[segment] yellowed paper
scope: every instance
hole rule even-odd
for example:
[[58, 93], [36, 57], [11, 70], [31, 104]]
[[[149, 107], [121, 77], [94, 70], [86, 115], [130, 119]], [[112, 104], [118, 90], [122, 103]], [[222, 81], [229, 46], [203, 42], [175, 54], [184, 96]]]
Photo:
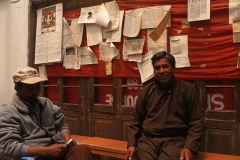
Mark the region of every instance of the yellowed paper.
[[112, 61], [105, 61], [105, 63], [106, 75], [112, 75]]
[[171, 10], [169, 10], [163, 19], [154, 31], [150, 33], [149, 37], [155, 42], [161, 37], [167, 25], [169, 17], [170, 17]]
[[190, 23], [186, 20], [184, 20], [181, 22], [182, 28], [190, 28]]
[[240, 68], [240, 53], [238, 53], [238, 59], [237, 64], [237, 68]]
[[240, 42], [240, 17], [237, 17], [233, 18], [232, 28], [233, 32], [233, 42], [236, 43]]

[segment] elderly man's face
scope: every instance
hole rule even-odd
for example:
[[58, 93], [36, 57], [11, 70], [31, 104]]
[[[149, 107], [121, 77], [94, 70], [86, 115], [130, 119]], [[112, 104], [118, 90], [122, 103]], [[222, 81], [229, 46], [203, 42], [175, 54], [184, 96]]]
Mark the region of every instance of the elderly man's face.
[[154, 70], [155, 78], [158, 80], [162, 87], [167, 87], [167, 86], [172, 79], [173, 79], [175, 70], [166, 58], [161, 58], [163, 59], [157, 60], [154, 64]]
[[40, 91], [40, 83], [36, 83], [34, 84], [25, 84], [20, 88], [18, 88], [17, 93], [18, 97], [27, 102], [32, 104], [35, 103], [36, 103], [37, 97]]

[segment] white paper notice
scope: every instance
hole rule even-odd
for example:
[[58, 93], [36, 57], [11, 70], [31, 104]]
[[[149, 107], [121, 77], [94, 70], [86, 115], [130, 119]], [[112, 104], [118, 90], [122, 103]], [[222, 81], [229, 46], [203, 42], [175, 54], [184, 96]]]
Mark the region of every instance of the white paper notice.
[[96, 24], [97, 24], [106, 28], [108, 27], [110, 20], [110, 18], [107, 10], [106, 9], [104, 4], [102, 4], [99, 8], [97, 13], [96, 16]]
[[87, 45], [90, 46], [96, 45], [100, 43], [98, 42], [102, 42], [102, 33], [101, 26], [100, 26], [96, 24], [84, 24], [86, 25], [87, 41]]
[[80, 16], [78, 20], [78, 23], [96, 23], [96, 15], [100, 6], [99, 4], [99, 6], [95, 6], [89, 7], [81, 8], [81, 11]]
[[124, 41], [123, 46], [124, 50], [123, 54], [130, 55], [138, 54], [142, 54], [143, 50], [144, 43], [145, 39], [145, 37], [137, 37], [135, 38], [125, 38]]
[[65, 50], [64, 51], [64, 55], [63, 66], [67, 69], [73, 69], [77, 68], [75, 66], [75, 62], [77, 59], [77, 47], [73, 45], [71, 46], [66, 46]]
[[71, 21], [71, 25], [70, 27], [72, 32], [73, 38], [73, 40], [74, 44], [78, 46], [79, 47], [80, 47], [82, 42], [82, 38], [83, 32], [84, 24], [79, 24], [77, 23], [78, 19], [72, 19]]
[[99, 59], [105, 61], [111, 61], [113, 58], [118, 56], [119, 54], [118, 50], [117, 49], [113, 44], [114, 43], [108, 42], [100, 42], [99, 45], [100, 54]]
[[48, 79], [48, 74], [47, 76], [46, 66], [44, 65], [40, 65], [42, 66], [38, 66], [39, 72], [40, 77], [45, 78], [47, 81]]
[[142, 12], [138, 12], [137, 10], [130, 10], [125, 12], [125, 19], [124, 26], [123, 35], [129, 37], [136, 37], [138, 34], [140, 30], [141, 22], [141, 18]]
[[[154, 28], [156, 28], [158, 25], [163, 19], [167, 13], [171, 8], [171, 6], [169, 5], [167, 6], [158, 6], [152, 7], [142, 8], [142, 18], [141, 29]], [[168, 22], [167, 27], [170, 27], [171, 25], [171, 18], [169, 18]]]
[[138, 63], [137, 63], [141, 78], [142, 83], [143, 83], [152, 78], [153, 76], [154, 78], [154, 72], [151, 59], [153, 55], [153, 52], [149, 51], [151, 52], [146, 53], [148, 54], [142, 55], [142, 62]]
[[233, 22], [233, 18], [238, 17], [240, 17], [240, 1], [238, 0], [229, 0], [229, 24], [232, 24]]
[[63, 19], [63, 26], [62, 31], [63, 29], [62, 36], [62, 48], [66, 48], [64, 47], [68, 45], [73, 45], [74, 41], [73, 43], [73, 37], [72, 32], [69, 25], [68, 24], [68, 23], [64, 17]]
[[105, 41], [107, 42], [121, 42], [122, 25], [123, 18], [124, 12], [125, 11], [120, 11], [119, 17], [120, 21], [118, 29], [107, 33], [109, 33], [107, 40]]
[[210, 0], [188, 0], [188, 19], [189, 23], [191, 21], [197, 21], [210, 19]]
[[176, 36], [170, 37], [170, 44], [171, 54], [175, 57], [176, 63], [176, 68], [190, 67], [190, 63], [188, 55], [188, 36], [186, 35], [182, 36]]
[[[167, 37], [166, 28], [165, 30], [160, 38], [155, 42], [149, 37], [148, 37], [147, 41], [148, 39], [148, 51], [153, 51], [154, 54], [158, 52], [165, 51], [167, 51]], [[147, 31], [148, 35], [152, 32], [153, 32], [154, 29], [148, 29]]]
[[119, 19], [120, 21], [119, 14], [120, 11], [117, 3], [115, 0], [114, 1], [108, 2], [105, 3], [105, 6], [109, 14], [111, 20], [107, 29], [107, 31], [110, 31], [118, 29], [118, 28], [120, 24]]
[[92, 51], [90, 47], [86, 46], [84, 47], [82, 47], [78, 48], [78, 59], [81, 59], [81, 65], [97, 64], [98, 64], [98, 61], [96, 56], [93, 51]]
[[37, 23], [36, 36], [35, 57], [35, 64], [47, 63], [54, 62], [60, 62], [62, 59], [62, 18], [63, 12], [62, 7], [62, 3], [38, 10], [37, 11]]

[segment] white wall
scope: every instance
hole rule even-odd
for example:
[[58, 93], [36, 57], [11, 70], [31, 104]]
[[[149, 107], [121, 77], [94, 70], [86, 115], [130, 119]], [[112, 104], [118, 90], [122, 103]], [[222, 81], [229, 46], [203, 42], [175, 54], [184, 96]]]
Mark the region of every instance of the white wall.
[[[0, 21], [1, 19], [0, 27], [0, 72], [1, 76], [0, 81], [0, 107], [10, 102], [14, 93], [15, 93], [12, 75], [16, 70], [18, 68], [22, 66], [27, 66], [28, 62], [28, 35], [29, 37], [28, 26], [29, 0], [0, 0]], [[11, 1], [18, 1], [12, 3]]]

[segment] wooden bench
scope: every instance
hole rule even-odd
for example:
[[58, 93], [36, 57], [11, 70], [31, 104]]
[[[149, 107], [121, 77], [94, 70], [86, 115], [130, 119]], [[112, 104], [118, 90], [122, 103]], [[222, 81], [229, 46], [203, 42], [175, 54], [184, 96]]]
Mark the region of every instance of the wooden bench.
[[[81, 136], [77, 135], [72, 135], [72, 138], [78, 142], [80, 142], [88, 146], [93, 154], [103, 156], [113, 157], [115, 158], [124, 159], [127, 149], [127, 142], [125, 141], [116, 140], [104, 138], [96, 137]], [[194, 160], [240, 160], [240, 156], [227, 155], [221, 154], [212, 153], [204, 152], [200, 152], [199, 155], [195, 156], [194, 155]], [[131, 159], [136, 160], [137, 160], [136, 156], [135, 156]]]

